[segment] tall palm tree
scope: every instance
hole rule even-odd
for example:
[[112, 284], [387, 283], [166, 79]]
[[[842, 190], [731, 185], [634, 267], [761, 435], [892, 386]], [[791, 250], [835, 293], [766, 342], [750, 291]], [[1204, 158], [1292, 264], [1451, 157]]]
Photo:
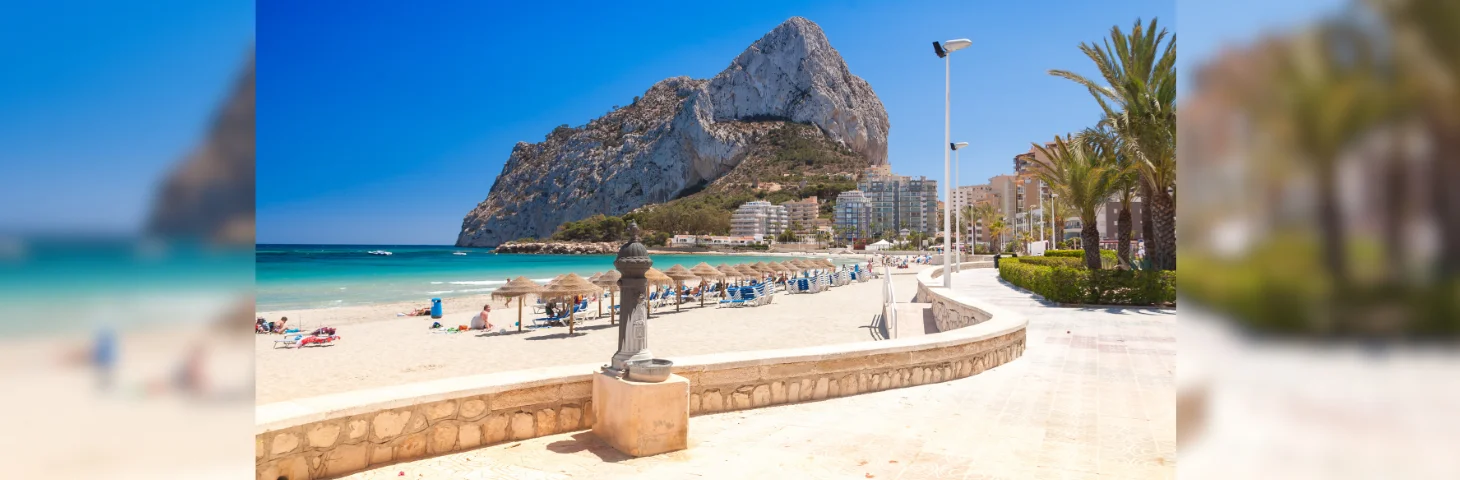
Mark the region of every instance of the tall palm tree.
[[1328, 274], [1340, 285], [1346, 285], [1349, 279], [1345, 230], [1339, 204], [1337, 170], [1339, 157], [1372, 129], [1382, 113], [1382, 106], [1375, 101], [1381, 90], [1372, 73], [1376, 68], [1374, 54], [1354, 26], [1339, 24], [1324, 24], [1309, 31], [1277, 54], [1274, 86], [1270, 96], [1259, 96], [1254, 99], [1265, 130], [1282, 141], [1290, 156], [1314, 169], [1317, 198], [1318, 224], [1321, 231], [1323, 261]]
[[1095, 127], [1083, 129], [1078, 138], [1104, 163], [1124, 172], [1117, 181], [1115, 193], [1120, 203], [1120, 207], [1117, 216], [1117, 250], [1118, 265], [1124, 268], [1131, 268], [1132, 262], [1130, 243], [1133, 231], [1131, 205], [1139, 178], [1130, 161], [1130, 157], [1126, 155], [1121, 137], [1108, 127], [1108, 122], [1103, 121]]
[[1005, 221], [1001, 218], [997, 218], [985, 225], [985, 234], [989, 240], [991, 245], [991, 250], [996, 253], [1002, 252], [1003, 248], [1002, 236], [1005, 232], [1006, 228]]
[[1369, 0], [1368, 3], [1384, 14], [1385, 20], [1398, 36], [1415, 41], [1401, 44], [1397, 48], [1403, 69], [1412, 70], [1404, 77], [1414, 79], [1415, 98], [1424, 98], [1417, 106], [1428, 134], [1434, 144], [1430, 170], [1427, 176], [1430, 207], [1436, 217], [1440, 243], [1438, 269], [1442, 276], [1452, 278], [1460, 275], [1460, 190], [1453, 187], [1460, 184], [1460, 163], [1446, 156], [1460, 150], [1460, 92], [1454, 87], [1460, 74], [1460, 30], [1454, 27], [1460, 20], [1460, 3], [1444, 0]]
[[1081, 75], [1066, 70], [1051, 70], [1049, 74], [1071, 80], [1087, 88], [1109, 120], [1110, 127], [1121, 137], [1141, 179], [1142, 191], [1150, 217], [1154, 238], [1148, 239], [1153, 267], [1164, 270], [1176, 269], [1175, 218], [1175, 188], [1176, 166], [1175, 145], [1176, 123], [1176, 36], [1172, 34], [1169, 42], [1162, 43], [1169, 34], [1153, 19], [1144, 27], [1138, 18], [1128, 35], [1116, 25], [1102, 45], [1081, 43], [1080, 50], [1094, 62], [1106, 84], [1102, 85]]
[[1033, 173], [1046, 182], [1054, 192], [1059, 194], [1062, 202], [1078, 211], [1083, 225], [1081, 233], [1086, 267], [1091, 270], [1101, 269], [1099, 250], [1100, 238], [1097, 223], [1097, 208], [1117, 189], [1121, 175], [1128, 172], [1114, 165], [1103, 162], [1087, 143], [1056, 136], [1054, 144], [1050, 149], [1036, 143], [1034, 147], [1042, 154], [1043, 159], [1035, 156]]

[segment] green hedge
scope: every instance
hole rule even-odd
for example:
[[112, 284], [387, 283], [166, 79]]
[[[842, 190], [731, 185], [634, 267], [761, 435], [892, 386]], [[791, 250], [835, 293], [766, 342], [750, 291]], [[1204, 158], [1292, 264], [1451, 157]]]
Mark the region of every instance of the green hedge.
[[[1047, 250], [1043, 253], [1045, 257], [1072, 257], [1081, 259], [1083, 263], [1084, 254], [1084, 250], [1080, 249], [1068, 250]], [[1102, 268], [1113, 268], [1118, 262], [1115, 250], [1099, 250], [1102, 263]]]
[[1084, 260], [1082, 256], [1078, 258], [1063, 256], [1047, 256], [1045, 257], [1033, 256], [1031, 257], [1018, 257], [1018, 260], [1027, 264], [1043, 266], [1065, 266], [1073, 268], [1084, 268]]
[[1057, 257], [1028, 262], [1032, 258], [1017, 258], [1001, 259], [999, 269], [1000, 277], [1017, 286], [1034, 292], [1053, 302], [1076, 304], [1118, 305], [1173, 305], [1176, 300], [1176, 277], [1173, 271], [1087, 270], [1078, 265], [1063, 265]]

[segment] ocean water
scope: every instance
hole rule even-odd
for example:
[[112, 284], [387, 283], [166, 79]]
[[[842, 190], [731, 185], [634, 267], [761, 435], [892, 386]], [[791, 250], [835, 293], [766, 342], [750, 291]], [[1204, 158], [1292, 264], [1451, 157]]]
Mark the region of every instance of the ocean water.
[[[258, 310], [317, 308], [410, 301], [426, 303], [432, 298], [445, 298], [486, 294], [515, 277], [522, 276], [544, 283], [561, 274], [572, 272], [586, 277], [613, 268], [614, 255], [570, 255], [494, 254], [488, 249], [441, 246], [335, 245], [261, 245], [256, 246], [256, 298]], [[673, 255], [652, 255], [655, 268], [666, 269], [677, 263], [690, 268], [702, 261], [712, 264], [786, 260], [785, 256], [725, 255]], [[392, 256], [369, 255], [370, 250], [392, 251]]]
[[224, 250], [196, 244], [125, 238], [5, 238], [0, 238], [0, 335], [66, 334], [108, 326], [124, 328], [156, 324], [198, 323], [216, 321], [227, 306], [246, 302], [251, 298], [254, 278], [253, 251], [249, 249]]

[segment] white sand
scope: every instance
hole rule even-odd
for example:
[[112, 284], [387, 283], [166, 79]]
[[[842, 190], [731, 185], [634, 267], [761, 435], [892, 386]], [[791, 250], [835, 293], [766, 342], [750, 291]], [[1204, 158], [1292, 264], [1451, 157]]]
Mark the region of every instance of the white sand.
[[[256, 336], [256, 400], [259, 404], [359, 389], [386, 386], [443, 378], [547, 366], [606, 362], [616, 349], [616, 327], [610, 325], [608, 317], [580, 319], [577, 336], [568, 336], [566, 326], [515, 332], [516, 300], [506, 309], [501, 301], [482, 296], [443, 300], [445, 315], [439, 322], [447, 326], [468, 324], [486, 301], [493, 303], [492, 323], [510, 333], [485, 335], [477, 331], [453, 334], [430, 332], [431, 317], [396, 317], [396, 313], [421, 304], [396, 304], [260, 313], [273, 321], [284, 315], [309, 330], [322, 325], [336, 326], [342, 339], [329, 346], [294, 349], [272, 347], [277, 335]], [[835, 288], [818, 294], [777, 294], [771, 304], [755, 307], [719, 308], [686, 304], [677, 314], [672, 306], [655, 310], [650, 325], [652, 352], [661, 358], [735, 351], [762, 350], [874, 340], [870, 326], [881, 307], [880, 279]], [[901, 301], [907, 301], [916, 290], [915, 267], [892, 276]], [[524, 315], [524, 325], [531, 325], [531, 308]], [[596, 305], [590, 304], [590, 313], [596, 312]]]

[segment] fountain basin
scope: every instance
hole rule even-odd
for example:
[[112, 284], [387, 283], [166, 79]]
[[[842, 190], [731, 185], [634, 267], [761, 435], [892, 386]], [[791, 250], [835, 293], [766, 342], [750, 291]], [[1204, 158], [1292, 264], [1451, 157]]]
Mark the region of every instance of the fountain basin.
[[626, 364], [627, 371], [626, 378], [632, 381], [650, 383], [657, 383], [662, 382], [668, 379], [671, 373], [673, 362], [665, 359], [652, 359], [632, 362]]

